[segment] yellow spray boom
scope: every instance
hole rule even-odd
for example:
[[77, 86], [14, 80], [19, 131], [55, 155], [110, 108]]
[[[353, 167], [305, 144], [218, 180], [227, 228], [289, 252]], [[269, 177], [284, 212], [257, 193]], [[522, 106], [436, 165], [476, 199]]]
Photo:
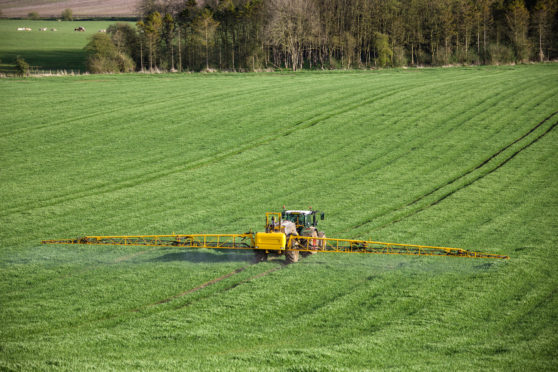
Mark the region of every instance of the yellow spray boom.
[[[266, 232], [235, 234], [182, 234], [160, 235], [116, 236], [86, 236], [74, 239], [43, 240], [41, 244], [76, 244], [165, 247], [200, 248], [254, 250], [258, 259], [265, 260], [268, 253], [285, 254], [288, 262], [297, 262], [299, 252], [303, 255], [320, 252], [343, 253], [363, 253], [405, 255], [505, 259], [509, 259], [509, 256], [473, 251], [457, 248], [381, 242], [364, 240], [328, 238], [322, 233], [317, 233], [316, 211], [283, 211], [282, 213], [266, 212]], [[310, 217], [314, 216], [313, 221]]]

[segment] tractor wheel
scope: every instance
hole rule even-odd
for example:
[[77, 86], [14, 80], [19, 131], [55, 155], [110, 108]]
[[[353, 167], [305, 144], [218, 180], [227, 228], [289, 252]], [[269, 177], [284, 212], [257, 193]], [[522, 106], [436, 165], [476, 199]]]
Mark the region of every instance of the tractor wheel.
[[[324, 250], [326, 247], [326, 242], [322, 240], [319, 240], [318, 243], [319, 250]], [[326, 238], [326, 236], [324, 232], [322, 231], [323, 232], [319, 232], [318, 235], [319, 238]]]
[[254, 251], [255, 257], [255, 261], [258, 262], [263, 262], [267, 261], [268, 257], [268, 255], [266, 251], [265, 250], [255, 249]]
[[[315, 254], [318, 247], [319, 242], [315, 240], [311, 239], [313, 240], [309, 240], [309, 242], [308, 247], [312, 250], [308, 252], [303, 252], [306, 254], [305, 256], [311, 255]], [[318, 237], [317, 231], [314, 227], [312, 230], [306, 232], [305, 236], [312, 237]]]
[[289, 264], [298, 262], [299, 258], [299, 251], [297, 251], [287, 250], [285, 253], [286, 259], [286, 263]]

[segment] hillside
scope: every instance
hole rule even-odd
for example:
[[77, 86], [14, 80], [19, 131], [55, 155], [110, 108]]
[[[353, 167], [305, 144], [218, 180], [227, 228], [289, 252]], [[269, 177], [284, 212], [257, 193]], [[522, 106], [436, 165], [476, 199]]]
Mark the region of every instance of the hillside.
[[0, 0], [0, 8], [4, 16], [9, 17], [26, 17], [31, 12], [36, 12], [42, 17], [60, 17], [63, 10], [68, 8], [72, 9], [74, 16], [79, 17], [133, 17], [137, 16], [137, 5], [140, 0], [22, 0]]
[[[558, 366], [558, 280], [556, 248], [558, 241], [558, 64], [545, 65], [311, 73], [112, 75], [17, 79], [0, 79], [0, 166], [0, 369], [15, 370], [218, 370], [556, 370]], [[39, 245], [41, 239], [93, 235], [240, 232], [262, 229], [265, 211], [278, 211], [283, 204], [290, 208], [314, 207], [327, 213], [321, 225], [329, 237], [354, 238], [455, 247], [509, 255], [511, 260], [499, 261], [475, 259], [344, 254], [318, 254], [286, 267], [280, 259], [253, 265], [251, 252], [158, 248]]]

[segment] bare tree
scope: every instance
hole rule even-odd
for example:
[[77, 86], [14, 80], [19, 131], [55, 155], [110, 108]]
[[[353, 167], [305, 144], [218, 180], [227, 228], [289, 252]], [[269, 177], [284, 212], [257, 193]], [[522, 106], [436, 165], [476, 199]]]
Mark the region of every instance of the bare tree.
[[304, 48], [308, 46], [310, 40], [317, 35], [317, 31], [318, 23], [316, 11], [312, 2], [304, 0], [271, 0], [272, 11], [272, 19], [270, 20], [268, 28], [269, 34], [275, 42], [285, 49], [290, 60], [290, 65], [293, 71], [302, 68]]
[[[163, 19], [163, 34], [166, 46], [167, 57], [168, 56], [170, 60], [170, 64], [169, 65], [171, 70], [174, 71], [174, 45], [175, 31], [176, 25], [174, 19], [172, 15], [168, 13], [166, 13]], [[168, 51], [170, 48], [170, 56]]]
[[155, 11], [155, 12], [148, 15], [145, 21], [139, 21], [137, 24], [140, 29], [140, 33], [145, 36], [147, 46], [149, 54], [149, 65], [151, 71], [156, 65], [156, 46], [158, 42], [161, 32], [162, 22], [162, 18], [159, 12]]
[[[538, 42], [539, 50], [538, 54], [540, 62], [543, 62], [545, 58], [544, 49], [546, 42], [547, 35], [550, 33], [552, 24], [552, 16], [556, 13], [556, 9], [558, 5], [556, 1], [550, 0], [538, 0], [535, 7], [533, 14], [533, 22], [538, 38]], [[547, 53], [547, 58], [549, 57]]]
[[514, 0], [508, 7], [505, 17], [509, 28], [509, 34], [515, 50], [516, 58], [520, 61], [524, 61], [528, 59], [529, 55], [529, 41], [527, 37], [529, 22], [529, 13], [525, 7], [523, 0]]
[[72, 9], [68, 8], [65, 8], [61, 14], [61, 18], [65, 21], [72, 21], [73, 19], [73, 13]]
[[421, 15], [424, 13], [422, 0], [411, 0], [407, 9], [405, 22], [407, 39], [410, 46], [411, 65], [420, 64], [421, 62], [419, 58], [420, 52], [420, 47], [424, 40], [423, 28], [424, 26]]
[[180, 8], [182, 1], [180, 0], [140, 0], [137, 5], [137, 10], [138, 14], [142, 17], [146, 17], [150, 14], [157, 12], [161, 14], [170, 13], [176, 12]]
[[215, 32], [219, 24], [220, 23], [213, 19], [213, 15], [211, 11], [206, 8], [196, 19], [194, 22], [194, 29], [197, 35], [200, 42], [205, 48], [206, 65], [206, 69], [209, 69], [209, 48], [213, 45]]
[[460, 58], [461, 61], [467, 63], [470, 61], [469, 56], [469, 47], [471, 43], [472, 32], [474, 27], [475, 19], [474, 0], [464, 0], [462, 1], [457, 1], [457, 5], [458, 9], [457, 12], [459, 20], [457, 29], [458, 29], [463, 42], [463, 46], [462, 48], [464, 55], [462, 54], [463, 58]]
[[[477, 32], [477, 41], [478, 51], [479, 55], [482, 55], [485, 62], [487, 61], [488, 39], [488, 35], [491, 27], [493, 23], [492, 7], [496, 0], [476, 0], [476, 8]], [[482, 32], [482, 49], [481, 47], [480, 36]]]
[[[529, 0], [530, 7], [526, 7], [523, 0], [139, 0], [143, 23], [138, 55], [148, 51], [151, 67], [167, 57], [171, 69], [178, 61], [178, 68], [207, 68], [214, 65], [222, 69], [247, 70], [270, 64], [296, 70], [314, 66], [344, 68], [371, 66], [384, 59], [386, 51], [380, 59], [377, 34], [382, 34], [382, 44], [387, 39], [390, 59], [389, 65], [443, 64], [455, 61], [466, 63], [495, 63], [514, 60], [525, 60], [530, 57], [530, 42], [539, 46], [537, 60], [544, 61], [556, 43], [553, 29], [557, 0]], [[163, 31], [156, 31], [156, 22], [150, 18], [154, 13], [165, 14]], [[178, 57], [176, 62], [175, 57], [176, 37], [178, 41]]]

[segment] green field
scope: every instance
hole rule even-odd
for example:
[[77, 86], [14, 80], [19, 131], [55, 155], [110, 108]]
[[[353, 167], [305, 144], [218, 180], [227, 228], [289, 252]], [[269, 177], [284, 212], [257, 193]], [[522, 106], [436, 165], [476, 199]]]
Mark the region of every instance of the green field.
[[[0, 369], [11, 370], [363, 370], [558, 370], [558, 145], [558, 64], [526, 66], [281, 74], [108, 75], [0, 80], [0, 146]], [[283, 204], [292, 209], [312, 206], [327, 213], [321, 224], [328, 236], [456, 247], [511, 256], [510, 260], [321, 253], [286, 267], [280, 259], [253, 265], [251, 252], [134, 247], [39, 245], [41, 239], [103, 234], [240, 233], [263, 228], [265, 211], [279, 211]]]
[[[86, 56], [83, 49], [92, 35], [116, 22], [113, 21], [86, 21], [64, 22], [41, 20], [36, 21], [26, 20], [0, 20], [0, 69], [0, 73], [14, 73], [15, 59], [19, 56], [25, 59], [33, 69], [45, 71], [71, 70], [84, 72]], [[80, 26], [86, 27], [86, 32], [75, 32], [74, 29]], [[16, 31], [20, 27], [29, 27], [33, 31]], [[49, 30], [41, 32], [39, 28], [46, 28]], [[52, 27], [58, 30], [55, 32], [51, 31]]]

